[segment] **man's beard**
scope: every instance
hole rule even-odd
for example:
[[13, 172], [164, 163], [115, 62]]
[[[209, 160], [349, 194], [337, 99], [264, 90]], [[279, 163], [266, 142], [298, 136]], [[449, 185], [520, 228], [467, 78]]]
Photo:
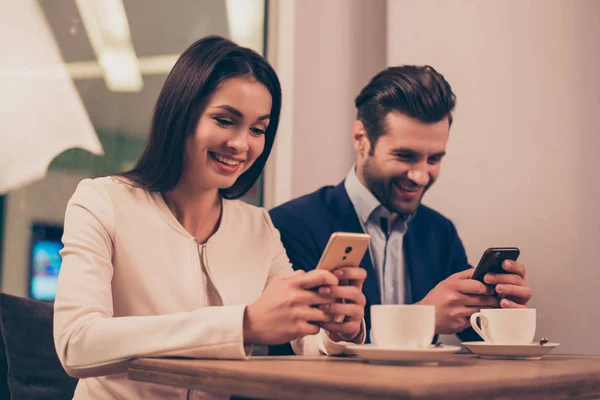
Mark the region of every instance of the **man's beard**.
[[408, 200], [399, 195], [396, 188], [399, 183], [410, 182], [412, 186], [414, 183], [406, 177], [406, 173], [396, 177], [386, 177], [380, 173], [378, 169], [370, 159], [366, 159], [363, 168], [363, 176], [366, 186], [386, 209], [392, 213], [403, 215], [408, 215], [413, 213], [417, 210], [426, 191], [430, 188], [434, 181], [431, 178], [429, 182], [422, 190], [422, 192], [418, 198]]

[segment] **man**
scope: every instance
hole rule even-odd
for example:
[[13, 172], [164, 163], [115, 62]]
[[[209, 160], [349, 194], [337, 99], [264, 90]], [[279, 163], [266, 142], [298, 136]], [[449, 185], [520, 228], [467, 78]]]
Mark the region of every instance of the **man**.
[[308, 271], [315, 268], [330, 235], [335, 231], [365, 232], [371, 235], [370, 249], [360, 264], [368, 273], [362, 289], [367, 299], [365, 314], [368, 334], [370, 328], [370, 304], [430, 304], [436, 307], [436, 334], [458, 334], [462, 340], [480, 340], [469, 326], [469, 317], [481, 308], [498, 307], [510, 308], [525, 307], [533, 293], [525, 281], [525, 268], [521, 263], [504, 261], [505, 274], [487, 275], [483, 284], [470, 278], [473, 270], [468, 263], [464, 248], [452, 222], [437, 212], [421, 204], [422, 197], [437, 179], [446, 149], [456, 97], [442, 75], [429, 66], [403, 66], [388, 68], [375, 76], [356, 98], [357, 118], [353, 127], [352, 138], [356, 154], [356, 163], [339, 186], [328, 186], [275, 208], [270, 212], [294, 268]]

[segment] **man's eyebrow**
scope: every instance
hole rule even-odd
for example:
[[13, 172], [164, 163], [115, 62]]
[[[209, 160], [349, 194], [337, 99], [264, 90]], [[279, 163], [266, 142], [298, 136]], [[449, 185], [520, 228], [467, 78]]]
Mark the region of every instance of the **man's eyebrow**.
[[[400, 147], [398, 148], [392, 149], [392, 153], [394, 153], [399, 154], [399, 153], [412, 155], [416, 155], [420, 154], [420, 153], [412, 149], [404, 147]], [[445, 156], [446, 155], [446, 151], [442, 151], [440, 152], [439, 152], [429, 156], [430, 157], [434, 157], [441, 158]]]
[[404, 147], [400, 147], [398, 148], [392, 149], [392, 152], [397, 153], [404, 153], [417, 154], [419, 153], [414, 150], [409, 148]]

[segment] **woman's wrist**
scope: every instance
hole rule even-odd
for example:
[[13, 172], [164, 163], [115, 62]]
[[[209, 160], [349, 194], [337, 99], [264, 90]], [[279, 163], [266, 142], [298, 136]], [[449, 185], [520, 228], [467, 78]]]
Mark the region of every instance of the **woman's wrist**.
[[350, 342], [355, 342], [359, 344], [357, 340], [359, 340], [362, 336], [363, 326], [361, 323], [359, 330], [353, 335], [346, 335], [339, 333], [332, 332], [328, 332], [328, 335], [331, 340], [335, 342], [343, 341]]
[[249, 345], [256, 344], [256, 334], [254, 328], [253, 330], [253, 325], [250, 314], [250, 307], [249, 305], [244, 308], [243, 325], [243, 343]]

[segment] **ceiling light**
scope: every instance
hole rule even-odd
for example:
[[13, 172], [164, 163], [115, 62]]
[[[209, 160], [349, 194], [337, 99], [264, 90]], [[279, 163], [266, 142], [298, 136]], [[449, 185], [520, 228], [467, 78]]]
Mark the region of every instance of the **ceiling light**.
[[100, 66], [104, 72], [104, 77], [107, 87], [112, 91], [140, 91], [143, 87], [143, 81], [137, 57], [133, 45], [127, 18], [122, 0], [75, 0], [85, 29]]

